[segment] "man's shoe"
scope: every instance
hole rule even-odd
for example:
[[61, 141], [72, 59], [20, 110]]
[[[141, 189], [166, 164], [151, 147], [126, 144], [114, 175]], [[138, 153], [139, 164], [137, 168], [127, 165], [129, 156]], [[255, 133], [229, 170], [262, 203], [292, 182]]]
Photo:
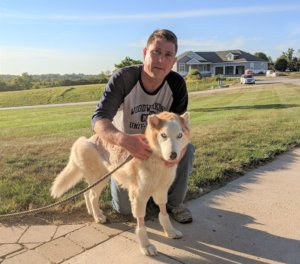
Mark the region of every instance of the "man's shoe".
[[171, 215], [174, 220], [180, 223], [184, 224], [191, 223], [193, 220], [192, 215], [190, 211], [184, 204], [181, 204], [177, 207], [172, 207], [167, 205], [167, 210], [170, 215]]

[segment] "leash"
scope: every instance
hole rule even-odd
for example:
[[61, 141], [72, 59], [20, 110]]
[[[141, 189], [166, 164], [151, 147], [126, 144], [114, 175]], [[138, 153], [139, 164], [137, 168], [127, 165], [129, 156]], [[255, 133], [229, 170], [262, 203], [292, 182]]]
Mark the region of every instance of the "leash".
[[0, 220], [3, 219], [8, 219], [6, 218], [25, 216], [35, 214], [49, 209], [65, 203], [69, 201], [91, 189], [101, 182], [103, 181], [110, 176], [120, 168], [123, 166], [133, 158], [134, 157], [130, 156], [129, 157], [115, 168], [110, 172], [108, 173], [102, 178], [96, 181], [96, 182], [84, 189], [69, 197], [65, 199], [46, 206], [30, 210], [21, 212], [5, 214], [4, 215], [0, 215]]

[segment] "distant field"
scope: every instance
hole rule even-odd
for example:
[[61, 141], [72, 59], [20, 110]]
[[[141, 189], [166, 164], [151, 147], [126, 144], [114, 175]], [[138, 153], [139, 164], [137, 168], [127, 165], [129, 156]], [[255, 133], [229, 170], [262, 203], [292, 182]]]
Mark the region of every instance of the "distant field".
[[[105, 84], [95, 84], [91, 85], [68, 86], [48, 88], [14, 91], [4, 92], [0, 92], [0, 107], [28, 106], [33, 105], [58, 104], [57, 103], [81, 102], [94, 101], [98, 101], [103, 92], [105, 88]], [[210, 89], [212, 86], [217, 87], [217, 81], [211, 78], [204, 78], [200, 81], [188, 81], [187, 86], [189, 91], [196, 91]], [[222, 82], [226, 85], [233, 85], [238, 82], [238, 78], [231, 78], [226, 81]]]
[[[194, 170], [189, 180], [189, 197], [198, 195], [235, 177], [242, 175], [250, 169], [270, 161], [279, 154], [300, 145], [300, 86], [283, 84], [269, 86], [252, 86], [233, 91], [222, 91], [217, 93], [196, 95], [190, 98], [189, 110], [191, 114], [193, 141], [196, 147], [196, 156]], [[54, 201], [49, 194], [49, 190], [51, 183], [57, 174], [66, 165], [71, 145], [78, 136], [91, 136], [90, 121], [91, 115], [94, 109], [94, 105], [80, 106], [52, 107], [39, 109], [1, 110], [0, 116], [0, 214], [32, 208], [44, 205]], [[109, 193], [102, 197], [101, 206], [109, 205]], [[81, 183], [73, 191], [81, 188], [85, 185]]]
[[281, 76], [283, 76], [291, 78], [300, 78], [300, 72], [284, 72], [286, 73], [281, 72], [280, 75]]
[[32, 105], [54, 104], [57, 103], [82, 102], [91, 101], [97, 101], [102, 94], [105, 87], [105, 84], [94, 84], [91, 85], [68, 86], [38, 89], [24, 90], [18, 91], [0, 92], [0, 107], [4, 107]]

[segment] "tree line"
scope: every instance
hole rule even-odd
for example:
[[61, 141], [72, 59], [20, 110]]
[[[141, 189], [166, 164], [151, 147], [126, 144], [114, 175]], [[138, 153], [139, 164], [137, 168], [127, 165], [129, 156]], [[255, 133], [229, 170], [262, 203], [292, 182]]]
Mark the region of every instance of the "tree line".
[[[36, 89], [53, 87], [64, 86], [92, 84], [96, 84], [107, 83], [112, 73], [111, 71], [102, 72], [98, 75], [72, 74], [51, 74], [31, 75], [26, 72], [20, 75], [0, 75], [0, 91], [11, 91], [15, 90]], [[126, 66], [138, 64], [142, 64], [142, 61], [138, 60], [131, 59], [130, 57], [126, 56], [119, 64], [115, 64], [115, 70], [122, 68]]]
[[[61, 86], [82, 85], [88, 84], [107, 83], [112, 73], [113, 72], [107, 71], [96, 75], [74, 74], [51, 74], [31, 75], [25, 72], [21, 76], [17, 75], [0, 75], [0, 91], [10, 91], [15, 90], [34, 89], [45, 88]], [[274, 70], [283, 72], [286, 71], [300, 71], [300, 49], [297, 50], [298, 58], [295, 54], [295, 50], [292, 48], [288, 48], [287, 52], [283, 52], [281, 56], [274, 61], [273, 61], [271, 57], [262, 52], [258, 52], [254, 53], [255, 56], [268, 61], [268, 68]], [[142, 61], [132, 59], [127, 56], [119, 63], [114, 65], [116, 70], [126, 66], [138, 64], [142, 64]]]
[[297, 50], [298, 56], [295, 55], [296, 51], [292, 48], [288, 48], [287, 52], [282, 52], [282, 53], [274, 62], [271, 57], [262, 52], [256, 52], [254, 55], [267, 61], [268, 61], [268, 67], [269, 69], [278, 71], [283, 72], [288, 71], [293, 72], [300, 71], [300, 49]]
[[73, 74], [66, 74], [62, 75], [58, 74], [51, 74], [31, 75], [26, 72], [21, 75], [0, 75], [0, 91], [8, 91], [17, 90], [34, 89], [45, 88], [61, 86], [80, 85], [90, 84], [105, 83], [107, 82], [111, 74], [108, 70], [107, 72], [103, 72], [97, 75]]

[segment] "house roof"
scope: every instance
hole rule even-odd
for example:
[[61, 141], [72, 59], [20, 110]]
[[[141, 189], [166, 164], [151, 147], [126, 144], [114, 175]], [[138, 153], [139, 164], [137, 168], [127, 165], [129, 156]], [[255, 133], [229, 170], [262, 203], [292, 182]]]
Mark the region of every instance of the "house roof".
[[185, 57], [187, 57], [191, 59], [191, 60], [195, 59], [200, 62], [206, 62], [206, 59], [204, 58], [200, 55], [195, 52], [191, 51], [187, 51], [185, 52], [176, 58], [179, 59]]
[[[228, 54], [232, 54], [235, 55], [235, 59], [232, 61], [236, 62], [240, 62], [259, 61], [266, 61], [249, 53], [245, 52], [241, 50], [223, 50], [225, 51], [207, 52], [195, 52], [189, 51], [184, 53], [179, 56], [178, 55], [177, 61], [187, 56], [191, 58], [192, 59], [193, 58], [197, 59], [197, 55], [203, 59], [202, 62], [205, 61], [213, 63], [218, 63], [227, 62], [229, 61], [227, 57]], [[193, 52], [196, 55], [192, 56]]]

